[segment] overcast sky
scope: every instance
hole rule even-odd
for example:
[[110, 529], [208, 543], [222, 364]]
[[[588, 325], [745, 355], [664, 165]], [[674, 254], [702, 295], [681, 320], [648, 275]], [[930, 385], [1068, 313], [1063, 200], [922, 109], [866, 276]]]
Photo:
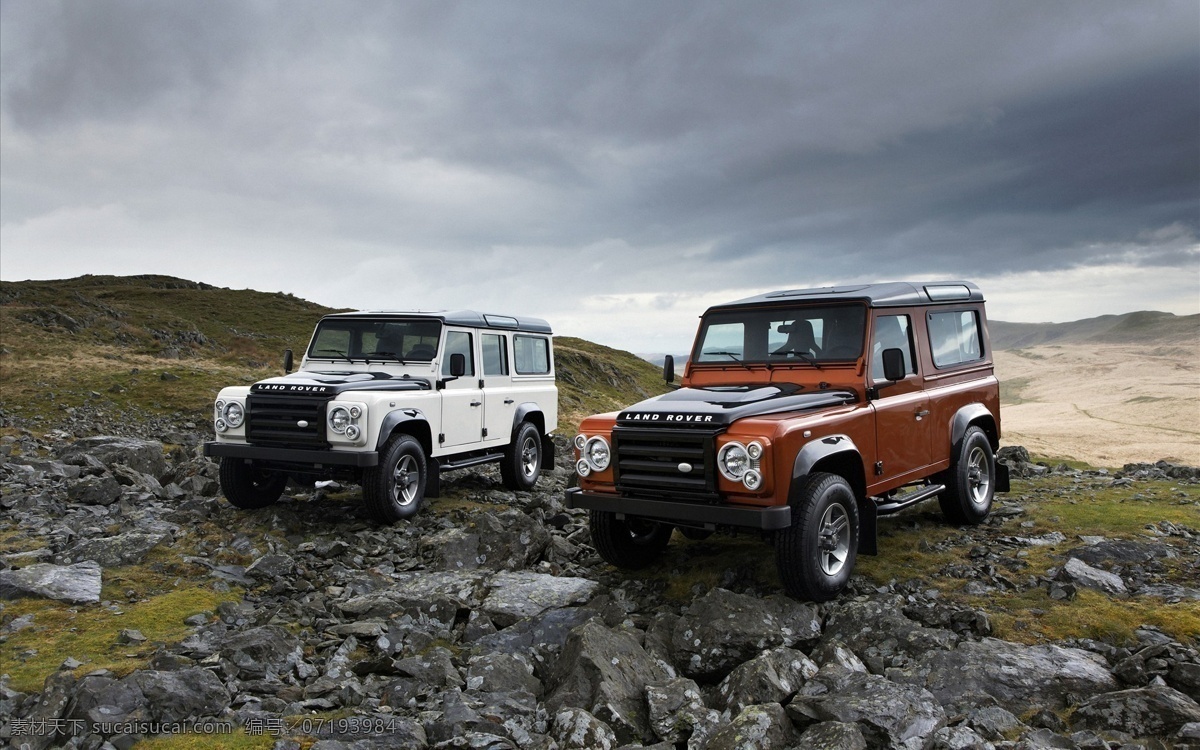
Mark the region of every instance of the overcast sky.
[[1200, 5], [1196, 1], [1034, 2], [408, 2], [0, 0], [0, 277], [7, 280], [157, 272], [226, 287], [288, 292], [325, 305], [358, 308], [469, 308], [546, 317], [558, 332], [640, 352], [686, 351], [704, 307], [766, 290], [874, 280], [967, 278], [983, 286], [992, 319], [1056, 322], [1143, 309], [1200, 313]]

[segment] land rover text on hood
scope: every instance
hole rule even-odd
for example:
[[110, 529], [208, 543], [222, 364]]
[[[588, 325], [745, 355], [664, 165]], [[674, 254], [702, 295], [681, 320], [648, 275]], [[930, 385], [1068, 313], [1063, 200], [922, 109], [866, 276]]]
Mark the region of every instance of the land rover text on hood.
[[[655, 563], [676, 529], [692, 540], [720, 531], [755, 530], [773, 543], [779, 577], [791, 596], [826, 601], [844, 589], [859, 553], [877, 554], [876, 519], [935, 496], [952, 524], [977, 524], [987, 518], [995, 492], [1008, 492], [1008, 470], [993, 459], [1000, 437], [999, 385], [994, 375], [983, 295], [973, 283], [961, 282], [890, 283], [774, 292], [710, 308], [703, 316], [679, 389], [619, 411], [585, 418], [574, 441], [578, 487], [566, 491], [567, 506], [588, 509], [591, 538], [600, 556], [619, 568], [638, 569]], [[672, 382], [675, 362], [668, 356], [663, 377]]]
[[213, 408], [216, 440], [205, 444], [205, 454], [220, 459], [220, 483], [227, 500], [241, 508], [259, 508], [277, 501], [289, 480], [308, 485], [323, 479], [341, 479], [361, 484], [367, 511], [385, 524], [414, 515], [425, 499], [440, 494], [440, 472], [492, 462], [499, 463], [504, 486], [517, 490], [532, 489], [541, 472], [554, 466], [552, 435], [557, 427], [557, 401], [551, 328], [544, 320], [473, 312], [387, 312], [338, 313], [320, 319], [298, 371], [292, 372], [292, 351], [285, 352], [285, 375], [246, 386], [229, 386], [220, 392]]

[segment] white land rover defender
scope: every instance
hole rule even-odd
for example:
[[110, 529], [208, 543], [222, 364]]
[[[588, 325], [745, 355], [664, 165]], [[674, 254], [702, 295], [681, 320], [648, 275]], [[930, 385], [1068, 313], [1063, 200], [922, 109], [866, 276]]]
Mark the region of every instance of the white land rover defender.
[[424, 499], [440, 494], [440, 472], [493, 462], [499, 463], [504, 486], [516, 490], [532, 489], [541, 471], [554, 467], [552, 434], [557, 427], [557, 404], [551, 328], [544, 320], [473, 312], [388, 312], [337, 313], [320, 319], [299, 370], [292, 373], [292, 352], [285, 352], [284, 376], [221, 390], [213, 408], [216, 440], [205, 444], [205, 455], [220, 459], [220, 484], [227, 499], [238, 508], [259, 508], [277, 501], [290, 477], [301, 483], [334, 478], [360, 483], [368, 511], [387, 524], [416, 514]]

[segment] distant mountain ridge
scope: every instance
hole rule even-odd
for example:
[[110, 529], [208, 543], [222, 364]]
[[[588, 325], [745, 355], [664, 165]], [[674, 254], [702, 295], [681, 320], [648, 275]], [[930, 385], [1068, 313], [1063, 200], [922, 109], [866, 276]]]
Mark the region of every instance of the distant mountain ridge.
[[1064, 323], [1013, 323], [995, 320], [989, 321], [989, 332], [993, 347], [998, 350], [1017, 349], [1049, 344], [1118, 344], [1195, 345], [1200, 343], [1200, 315], [1177, 316], [1171, 313], [1154, 311], [1140, 311], [1117, 315], [1107, 315]]

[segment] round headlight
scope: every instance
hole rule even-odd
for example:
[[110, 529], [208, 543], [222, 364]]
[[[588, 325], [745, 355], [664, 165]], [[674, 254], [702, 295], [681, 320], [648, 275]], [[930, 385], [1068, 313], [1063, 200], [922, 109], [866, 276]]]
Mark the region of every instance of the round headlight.
[[742, 481], [746, 488], [752, 491], [758, 489], [762, 484], [762, 476], [757, 470], [750, 470], [745, 472], [742, 478]]
[[360, 430], [358, 426], [352, 424], [347, 426], [345, 430], [345, 435], [348, 439], [352, 440], [356, 440], [360, 434]]
[[350, 423], [350, 415], [348, 410], [344, 407], [339, 406], [331, 410], [329, 414], [328, 421], [331, 430], [338, 434], [343, 434]]
[[763, 451], [763, 446], [757, 442], [752, 442], [747, 445], [747, 453], [752, 460], [757, 460], [761, 458]]
[[726, 478], [736, 481], [740, 480], [745, 473], [750, 467], [750, 458], [745, 446], [737, 442], [731, 442], [722, 447], [718, 455], [717, 462], [719, 470]]
[[576, 462], [575, 468], [578, 475], [582, 477], [586, 477], [591, 474], [591, 470], [586, 459], [582, 458]]
[[227, 431], [228, 427], [226, 421], [222, 418], [218, 418], [215, 422], [215, 427], [216, 431], [221, 432]]
[[229, 402], [226, 406], [224, 412], [224, 416], [230, 427], [235, 428], [240, 426], [244, 420], [244, 411], [242, 405], [237, 402]]
[[607, 442], [604, 438], [597, 436], [588, 440], [583, 451], [584, 457], [587, 461], [592, 469], [596, 471], [602, 471], [606, 469], [610, 462], [611, 454], [609, 446]]
[[574, 439], [574, 444], [575, 448], [581, 451], [584, 449], [587, 439], [585, 435], [581, 434], [577, 434]]
[[362, 412], [359, 406], [351, 406], [349, 410], [350, 416], [353, 419], [358, 419], [361, 415]]

